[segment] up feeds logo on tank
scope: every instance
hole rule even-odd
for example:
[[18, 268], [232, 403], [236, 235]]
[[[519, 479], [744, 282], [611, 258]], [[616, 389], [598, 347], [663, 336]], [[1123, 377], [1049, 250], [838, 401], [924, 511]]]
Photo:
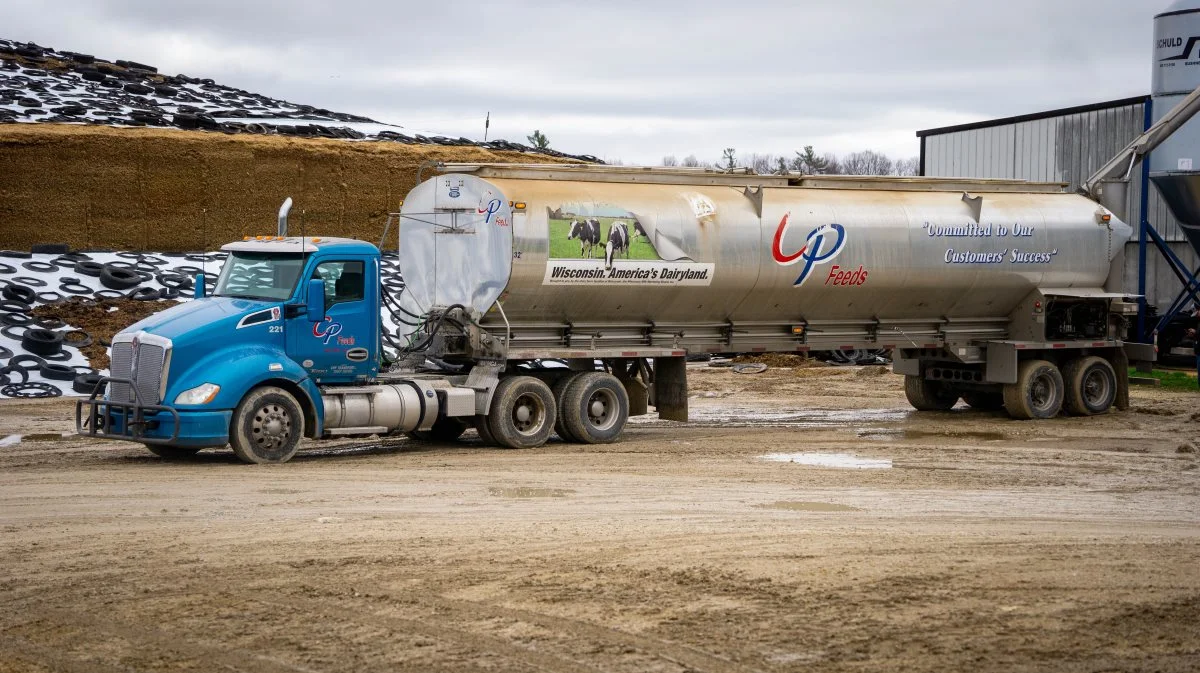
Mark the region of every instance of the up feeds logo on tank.
[[[789, 266], [803, 262], [801, 272], [792, 285], [799, 286], [805, 283], [812, 274], [816, 266], [827, 264], [839, 256], [845, 247], [847, 235], [844, 225], [834, 223], [818, 226], [807, 234], [804, 245], [794, 252], [785, 253], [783, 246], [785, 237], [789, 227], [790, 212], [783, 216], [774, 236], [771, 251], [775, 261], [782, 266]], [[847, 270], [836, 264], [831, 266], [823, 285], [832, 286], [860, 286], [867, 282], [868, 273], [861, 264], [856, 270]]]

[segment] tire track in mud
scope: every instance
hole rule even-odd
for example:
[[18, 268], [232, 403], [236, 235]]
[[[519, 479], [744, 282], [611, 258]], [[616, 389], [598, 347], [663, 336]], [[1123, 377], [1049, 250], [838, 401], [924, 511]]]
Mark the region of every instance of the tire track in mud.
[[[227, 644], [207, 645], [192, 641], [143, 621], [136, 624], [129, 624], [108, 615], [103, 620], [92, 617], [82, 612], [67, 612], [62, 609], [35, 609], [28, 614], [32, 622], [45, 621], [69, 627], [75, 627], [92, 634], [100, 633], [116, 637], [134, 646], [139, 654], [146, 652], [158, 653], [172, 652], [184, 659], [198, 662], [197, 670], [211, 670], [213, 664], [219, 664], [222, 669], [252, 673], [320, 673], [316, 670], [281, 661], [261, 654], [232, 649]], [[30, 643], [41, 656], [52, 655], [51, 662], [69, 664], [70, 670], [91, 671], [99, 670], [97, 662], [69, 659], [49, 648]], [[104, 670], [125, 671], [129, 668], [103, 665]], [[124, 597], [123, 600], [133, 603], [140, 599], [135, 597]]]
[[[560, 616], [504, 607], [491, 603], [458, 600], [435, 596], [401, 597], [389, 594], [374, 594], [368, 597], [383, 601], [392, 606], [403, 605], [420, 607], [432, 617], [443, 619], [448, 616], [456, 621], [471, 622], [485, 618], [507, 620], [529, 624], [545, 630], [570, 642], [589, 639], [631, 655], [630, 649], [639, 650], [653, 658], [670, 662], [684, 670], [709, 671], [716, 673], [760, 673], [760, 669], [747, 666], [685, 644], [641, 635]], [[289, 592], [287, 604], [303, 610], [321, 609], [332, 609], [326, 601], [317, 601]], [[330, 600], [345, 600], [345, 595], [309, 587], [308, 592], [325, 596]], [[380, 620], [422, 624], [408, 619], [370, 613]], [[489, 641], [496, 640], [490, 636], [479, 636], [455, 627], [438, 627]], [[349, 619], [361, 619], [366, 614], [343, 608], [337, 610]], [[271, 599], [252, 598], [257, 602], [280, 601], [285, 594], [273, 594]], [[572, 662], [580, 670], [595, 670], [588, 666]], [[436, 632], [428, 635], [436, 638]], [[507, 648], [515, 647], [506, 643]]]

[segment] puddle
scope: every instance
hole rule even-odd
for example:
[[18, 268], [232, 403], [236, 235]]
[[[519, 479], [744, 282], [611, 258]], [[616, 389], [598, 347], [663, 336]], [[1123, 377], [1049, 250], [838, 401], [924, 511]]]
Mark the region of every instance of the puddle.
[[791, 463], [810, 466], [849, 469], [892, 469], [892, 459], [874, 459], [862, 458], [849, 454], [809, 453], [801, 453], [787, 454], [778, 453], [759, 456], [760, 460]]
[[0, 438], [0, 447], [12, 446], [16, 445], [20, 443], [22, 439], [22, 435], [14, 434], [12, 435], [8, 435]]
[[566, 489], [537, 488], [531, 487], [513, 487], [509, 488], [491, 487], [489, 490], [489, 494], [496, 497], [519, 498], [563, 498], [576, 492], [574, 490]]
[[[860, 427], [871, 423], [900, 421], [908, 418], [912, 410], [896, 409], [838, 409], [764, 410], [760, 408], [723, 406], [718, 408], [690, 408], [688, 425], [730, 427], [779, 427], [830, 428], [851, 425]], [[630, 423], [658, 423], [662, 421], [652, 415], [631, 419]]]
[[858, 437], [869, 440], [878, 441], [891, 441], [903, 439], [923, 439], [936, 438], [973, 439], [985, 441], [1003, 441], [1009, 438], [1005, 433], [997, 431], [934, 431], [903, 429], [890, 430], [880, 429], [864, 429], [857, 432]]
[[846, 505], [821, 502], [791, 501], [779, 501], [774, 503], [759, 505], [755, 506], [762, 509], [775, 509], [793, 511], [822, 512], [834, 512], [863, 511], [863, 509]]

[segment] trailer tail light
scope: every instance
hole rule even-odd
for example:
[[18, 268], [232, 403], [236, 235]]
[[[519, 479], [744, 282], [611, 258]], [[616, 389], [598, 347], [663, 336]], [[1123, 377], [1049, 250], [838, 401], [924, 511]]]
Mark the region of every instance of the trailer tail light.
[[791, 329], [791, 333], [798, 336], [804, 334], [805, 330], [805, 326], [793, 326]]

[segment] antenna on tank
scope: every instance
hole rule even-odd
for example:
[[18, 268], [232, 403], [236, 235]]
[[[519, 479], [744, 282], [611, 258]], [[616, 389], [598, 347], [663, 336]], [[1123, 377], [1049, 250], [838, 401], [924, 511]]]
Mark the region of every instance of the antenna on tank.
[[488, 111], [485, 120], [485, 129], [484, 142], [487, 142], [488, 135], [488, 131], [490, 126], [490, 111]]

